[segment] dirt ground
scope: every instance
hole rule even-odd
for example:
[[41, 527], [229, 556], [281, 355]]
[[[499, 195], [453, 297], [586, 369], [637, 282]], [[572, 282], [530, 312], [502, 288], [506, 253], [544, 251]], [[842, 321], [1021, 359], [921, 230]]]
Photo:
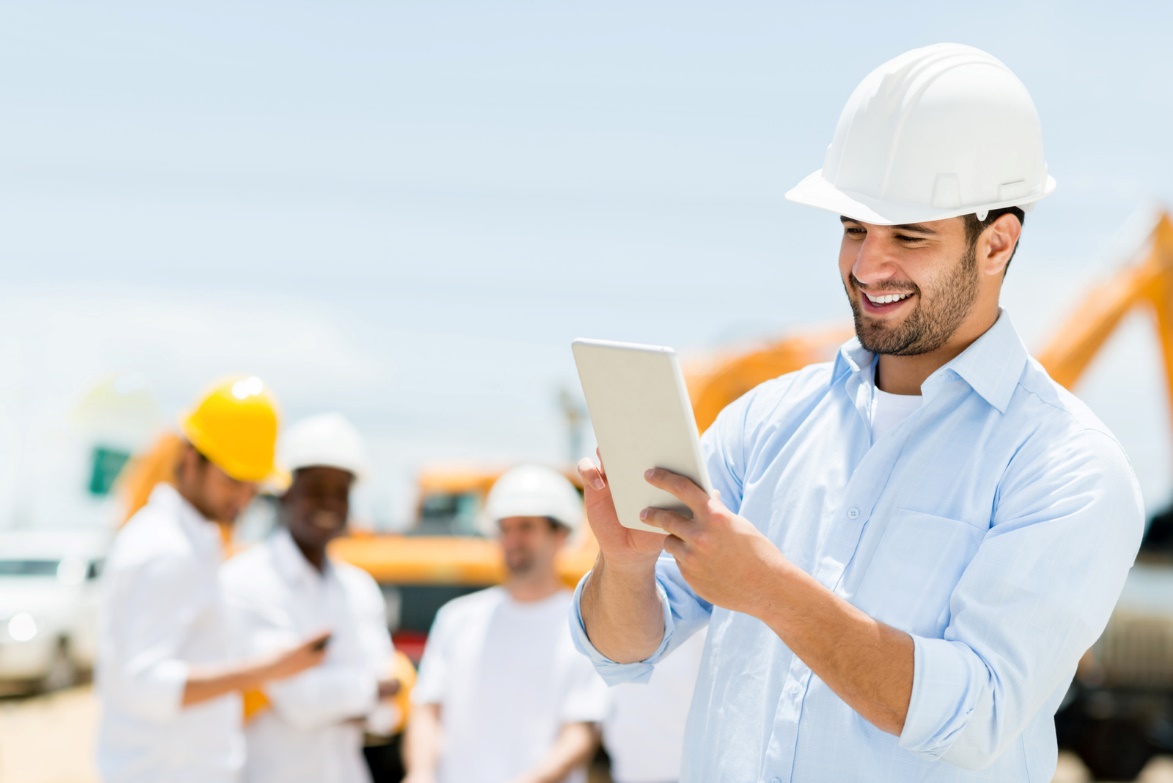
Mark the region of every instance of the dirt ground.
[[[98, 783], [94, 762], [94, 740], [98, 709], [90, 687], [84, 686], [45, 696], [28, 698], [0, 697], [0, 781], [7, 783]], [[1083, 766], [1073, 755], [1061, 754], [1059, 766], [1053, 783], [1092, 783]], [[1173, 783], [1173, 757], [1162, 757], [1151, 762], [1138, 779], [1138, 783]]]
[[98, 783], [94, 761], [94, 739], [98, 713], [96, 702], [88, 685], [45, 696], [31, 698], [9, 697], [0, 698], [0, 781], [7, 783]]

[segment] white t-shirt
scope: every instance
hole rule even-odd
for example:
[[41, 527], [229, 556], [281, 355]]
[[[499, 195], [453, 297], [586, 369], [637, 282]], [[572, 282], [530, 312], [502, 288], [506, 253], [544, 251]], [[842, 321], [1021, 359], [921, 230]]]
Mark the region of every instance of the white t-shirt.
[[[411, 699], [418, 704], [440, 704], [443, 744], [438, 769], [438, 783], [503, 783], [531, 769], [547, 754], [563, 725], [578, 722], [602, 722], [606, 708], [606, 687], [587, 658], [574, 650], [567, 621], [573, 594], [565, 590], [539, 602], [516, 602], [499, 586], [453, 600], [440, 609], [430, 632]], [[584, 783], [586, 770], [577, 770], [566, 778], [566, 783]]]
[[609, 688], [610, 703], [607, 717], [603, 725], [603, 742], [611, 761], [611, 774], [616, 783], [667, 783], [678, 780], [680, 776], [685, 726], [701, 661], [706, 631], [702, 629], [656, 664], [648, 683], [622, 683]]
[[873, 386], [874, 391], [871, 409], [873, 443], [877, 442], [886, 434], [893, 429], [918, 408], [920, 407], [923, 398], [919, 395], [897, 395], [882, 391], [878, 386]]

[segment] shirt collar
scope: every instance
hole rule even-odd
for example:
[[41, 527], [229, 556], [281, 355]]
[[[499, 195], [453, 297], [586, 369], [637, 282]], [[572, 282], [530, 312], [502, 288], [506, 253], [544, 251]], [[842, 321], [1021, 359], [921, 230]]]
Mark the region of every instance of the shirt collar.
[[[1006, 410], [1028, 358], [1028, 353], [1007, 313], [1001, 311], [995, 324], [959, 355], [935, 371], [921, 387], [928, 394], [949, 374], [956, 374], [991, 405], [1002, 413]], [[859, 375], [859, 381], [869, 384], [873, 382], [871, 373], [862, 373], [872, 367], [875, 356], [861, 346], [857, 338], [853, 338], [841, 347], [833, 365], [831, 380], [832, 384], [840, 382], [848, 375]]]
[[218, 558], [223, 556], [223, 545], [219, 525], [205, 517], [170, 484], [160, 482], [152, 491], [149, 502], [165, 507], [173, 513], [178, 522], [180, 528], [198, 552], [207, 555], [215, 554]]
[[285, 527], [281, 527], [271, 534], [271, 548], [275, 565], [285, 579], [292, 583], [316, 584], [329, 577], [332, 570], [327, 557], [324, 573], [319, 573], [309, 562], [298, 547]]
[[875, 355], [863, 348], [858, 339], [854, 337], [840, 347], [833, 365], [831, 377], [832, 385], [838, 382], [848, 375], [860, 373], [863, 369], [871, 368]]
[[1001, 412], [1005, 413], [1029, 357], [1028, 353], [1008, 315], [1003, 310], [994, 325], [958, 356], [937, 371], [926, 381], [926, 386], [936, 377], [950, 371], [960, 377], [991, 405]]

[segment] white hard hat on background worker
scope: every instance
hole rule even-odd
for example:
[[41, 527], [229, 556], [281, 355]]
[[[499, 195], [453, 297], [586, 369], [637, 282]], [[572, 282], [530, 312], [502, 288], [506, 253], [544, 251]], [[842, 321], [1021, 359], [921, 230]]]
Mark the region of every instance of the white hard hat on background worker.
[[495, 482], [488, 495], [484, 513], [480, 519], [482, 533], [488, 537], [497, 535], [497, 524], [500, 520], [512, 517], [548, 517], [572, 532], [579, 528], [583, 517], [582, 500], [574, 486], [560, 473], [548, 467], [537, 465], [522, 465], [505, 473]]
[[361, 436], [355, 427], [341, 414], [332, 412], [315, 415], [302, 420], [291, 426], [283, 436], [279, 444], [279, 464], [290, 473], [303, 468], [317, 466], [333, 467], [350, 473], [360, 480], [368, 471], [366, 450]]
[[1026, 87], [1002, 62], [977, 48], [956, 44], [937, 44], [904, 53], [871, 72], [853, 92], [840, 117], [823, 166], [785, 194], [790, 200], [877, 225], [920, 223], [971, 214], [983, 221], [990, 210], [1016, 206], [1024, 209], [1054, 191], [1056, 181], [1046, 173], [1039, 116]]

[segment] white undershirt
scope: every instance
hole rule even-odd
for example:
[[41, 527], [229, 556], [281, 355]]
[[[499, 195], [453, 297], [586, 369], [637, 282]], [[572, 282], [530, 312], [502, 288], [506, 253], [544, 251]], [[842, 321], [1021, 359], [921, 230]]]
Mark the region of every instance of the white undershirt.
[[882, 391], [878, 386], [874, 386], [874, 391], [871, 408], [871, 420], [873, 437], [872, 442], [878, 441], [920, 406], [922, 402], [922, 395], [897, 395]]

